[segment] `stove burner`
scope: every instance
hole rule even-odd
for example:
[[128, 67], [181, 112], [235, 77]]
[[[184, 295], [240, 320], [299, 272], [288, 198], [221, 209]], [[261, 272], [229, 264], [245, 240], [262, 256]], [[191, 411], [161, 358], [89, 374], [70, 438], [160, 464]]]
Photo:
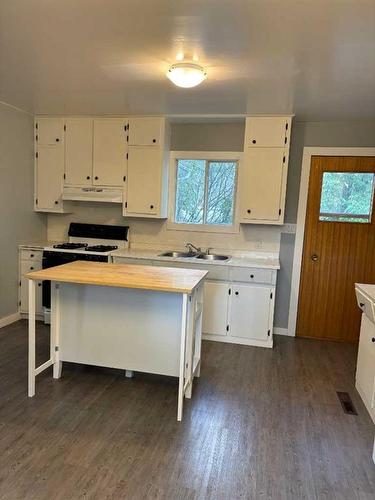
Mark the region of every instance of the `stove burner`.
[[87, 246], [85, 247], [85, 251], [106, 252], [114, 250], [115, 250], [119, 247], [115, 245], [94, 245], [92, 246]]
[[63, 244], [59, 244], [53, 245], [53, 248], [60, 249], [73, 249], [86, 248], [87, 246], [87, 244], [83, 243], [61, 243]]

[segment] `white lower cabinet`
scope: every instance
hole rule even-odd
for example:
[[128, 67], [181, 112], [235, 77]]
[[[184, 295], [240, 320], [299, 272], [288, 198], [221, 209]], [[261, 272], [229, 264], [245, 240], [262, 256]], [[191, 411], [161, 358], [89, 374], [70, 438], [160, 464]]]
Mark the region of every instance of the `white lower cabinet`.
[[[28, 302], [29, 280], [24, 276], [29, 272], [30, 272], [42, 269], [42, 251], [33, 249], [21, 249], [20, 254], [19, 269], [20, 279], [19, 283], [20, 287], [19, 296], [19, 312], [27, 314], [29, 309]], [[36, 281], [36, 293], [35, 298], [36, 314], [41, 316], [43, 314], [42, 299], [42, 281]]]
[[375, 424], [375, 326], [365, 314], [362, 314], [361, 329], [359, 344], [357, 365], [356, 378], [356, 387], [361, 396], [364, 403]]
[[228, 305], [229, 284], [225, 283], [206, 281], [204, 285], [204, 297], [203, 322], [202, 331], [206, 334], [225, 336], [227, 333]]
[[272, 297], [272, 293], [271, 288], [267, 287], [253, 285], [233, 284], [230, 295], [228, 320], [229, 328], [229, 336], [266, 341], [271, 336], [270, 320], [270, 309]]

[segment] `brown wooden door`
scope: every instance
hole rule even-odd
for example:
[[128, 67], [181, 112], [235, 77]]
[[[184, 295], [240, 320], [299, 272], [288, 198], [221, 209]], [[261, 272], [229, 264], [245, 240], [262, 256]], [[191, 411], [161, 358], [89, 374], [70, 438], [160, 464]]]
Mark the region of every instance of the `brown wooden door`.
[[[357, 187], [357, 194], [355, 199], [364, 213], [363, 205], [369, 196], [369, 179], [372, 186], [372, 198], [374, 194], [375, 157], [321, 157], [317, 156], [312, 158], [310, 176], [305, 229], [297, 324], [297, 336], [341, 341], [358, 342], [361, 313], [356, 304], [354, 287], [356, 282], [375, 283], [375, 209], [369, 223], [356, 222], [361, 219], [357, 213], [348, 222], [348, 215], [327, 215], [326, 204], [321, 207], [321, 191], [324, 182], [324, 200], [329, 199], [331, 206], [342, 202], [335, 199], [335, 189], [327, 187], [326, 180], [347, 179], [366, 179], [366, 189]], [[343, 182], [340, 189], [343, 196], [347, 196], [352, 184]], [[369, 174], [365, 176], [349, 176], [344, 173]], [[330, 197], [326, 194], [330, 188]], [[342, 207], [338, 213], [342, 214]], [[335, 221], [338, 217], [342, 221]]]

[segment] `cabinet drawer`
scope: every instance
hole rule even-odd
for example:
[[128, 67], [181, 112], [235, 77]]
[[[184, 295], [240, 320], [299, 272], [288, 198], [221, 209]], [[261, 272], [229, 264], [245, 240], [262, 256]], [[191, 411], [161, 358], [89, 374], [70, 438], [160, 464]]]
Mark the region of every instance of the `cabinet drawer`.
[[358, 305], [372, 323], [375, 323], [375, 304], [371, 301], [370, 301], [368, 297], [361, 292], [360, 290], [356, 289], [356, 296]]
[[34, 271], [42, 269], [42, 262], [40, 261], [34, 260], [36, 261], [30, 260], [28, 261], [24, 260], [22, 261], [21, 262], [21, 276], [23, 276], [28, 273]]
[[231, 280], [234, 281], [253, 283], [257, 283], [272, 284], [273, 271], [269, 269], [235, 267], [231, 269]]
[[20, 252], [21, 260], [25, 260], [42, 261], [42, 255], [43, 251], [41, 250], [34, 250], [22, 249]]
[[188, 269], [196, 269], [206, 271], [208, 272], [205, 279], [214, 280], [228, 280], [228, 268], [225, 266], [205, 265], [197, 263], [186, 262], [164, 261], [154, 261], [154, 265], [168, 267], [176, 267]]

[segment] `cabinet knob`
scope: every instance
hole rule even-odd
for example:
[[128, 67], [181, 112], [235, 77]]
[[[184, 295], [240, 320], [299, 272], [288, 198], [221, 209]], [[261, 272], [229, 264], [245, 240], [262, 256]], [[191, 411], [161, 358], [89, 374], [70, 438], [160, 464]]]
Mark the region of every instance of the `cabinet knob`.
[[97, 180], [99, 179], [98, 176], [95, 176], [94, 179]]
[[58, 142], [61, 140], [58, 138], [56, 138], [55, 141]]
[[38, 283], [38, 287], [41, 287], [43, 285], [40, 283]]
[[34, 254], [30, 254], [30, 257], [33, 258], [34, 256]]
[[56, 205], [59, 203], [56, 199], [55, 202]]
[[34, 270], [34, 267], [32, 266], [31, 265], [30, 270]]
[[90, 180], [90, 176], [85, 177], [88, 179], [86, 180]]
[[252, 275], [251, 273], [250, 278], [253, 279], [254, 277], [253, 273]]
[[156, 139], [153, 139], [152, 142], [155, 143], [156, 143]]
[[237, 295], [238, 297], [239, 293], [238, 290], [237, 292], [236, 290], [235, 295]]
[[318, 261], [318, 255], [316, 254], [312, 254], [311, 256], [311, 260], [315, 262]]
[[247, 213], [250, 214], [251, 213], [251, 209], [247, 209]]
[[365, 304], [363, 303], [361, 303], [359, 304], [361, 308], [363, 308]]
[[150, 209], [153, 209], [154, 207], [154, 205], [150, 205]]
[[375, 342], [375, 337], [371, 337], [373, 338], [371, 339], [374, 344]]
[[253, 144], [256, 144], [256, 140], [254, 138], [252, 141]]

